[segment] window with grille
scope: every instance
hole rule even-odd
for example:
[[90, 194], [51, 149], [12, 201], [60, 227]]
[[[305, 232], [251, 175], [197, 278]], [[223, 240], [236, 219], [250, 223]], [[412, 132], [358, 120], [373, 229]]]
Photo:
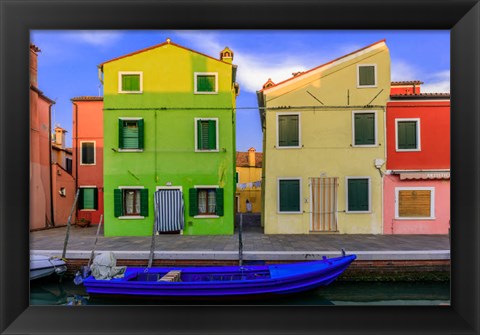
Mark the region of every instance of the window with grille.
[[281, 148], [296, 147], [297, 149], [300, 145], [300, 114], [277, 114], [277, 128], [278, 132], [277, 136], [278, 142], [278, 147]]
[[364, 87], [375, 87], [377, 86], [376, 79], [376, 65], [358, 65], [357, 70], [358, 68], [357, 79], [357, 85], [359, 88]]
[[196, 136], [196, 151], [218, 151], [218, 119], [199, 119], [195, 119], [196, 125], [196, 130], [195, 128]]
[[119, 119], [119, 149], [130, 150], [142, 150], [144, 147], [144, 119]]
[[143, 77], [142, 72], [119, 72], [119, 93], [142, 93], [143, 87], [142, 81]]
[[224, 216], [224, 188], [201, 187], [197, 187], [189, 189], [189, 213], [192, 217], [196, 216], [209, 215]]
[[95, 142], [81, 142], [81, 165], [94, 165], [95, 163]]
[[114, 213], [115, 217], [141, 216], [143, 217], [148, 216], [148, 189], [140, 188], [131, 188], [130, 187], [126, 188], [114, 189]]
[[356, 212], [370, 212], [370, 179], [363, 177], [347, 177], [346, 182], [347, 180], [347, 213]]
[[369, 146], [376, 145], [376, 113], [353, 112], [353, 119], [354, 125], [353, 130], [354, 136], [354, 146], [363, 146], [367, 145]]
[[420, 151], [420, 119], [396, 119], [396, 136], [397, 151]]
[[218, 73], [194, 73], [194, 93], [199, 94], [214, 94], [218, 92]]
[[279, 179], [278, 182], [278, 213], [301, 213], [301, 179]]
[[413, 219], [429, 219], [434, 218], [434, 188], [425, 187], [427, 188], [396, 188], [396, 219], [404, 219], [408, 218]]

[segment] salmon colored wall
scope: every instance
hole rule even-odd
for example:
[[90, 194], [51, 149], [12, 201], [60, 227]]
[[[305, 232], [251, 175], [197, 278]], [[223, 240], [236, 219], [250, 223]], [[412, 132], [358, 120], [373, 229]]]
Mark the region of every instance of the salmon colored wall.
[[[103, 125], [103, 101], [92, 101], [86, 100], [84, 101], [74, 101], [73, 108], [73, 174], [77, 179], [77, 186], [96, 186], [98, 189], [98, 208], [96, 211], [90, 210], [80, 210], [77, 214], [78, 218], [83, 218], [91, 220], [92, 224], [96, 224], [100, 222], [100, 216], [104, 213], [103, 196]], [[80, 159], [81, 141], [95, 141], [95, 165], [80, 165]], [[78, 106], [78, 111], [75, 107]]]
[[[384, 234], [448, 234], [450, 223], [450, 180], [400, 180], [399, 175], [386, 175], [384, 178]], [[401, 220], [395, 219], [395, 187], [435, 187], [435, 219], [429, 220]]]
[[42, 98], [36, 91], [31, 89], [30, 92], [30, 183], [30, 229], [34, 229], [45, 228], [48, 224], [52, 222], [51, 213], [50, 184], [50, 155], [49, 148], [50, 144], [49, 123], [49, 112], [50, 103]]
[[[387, 170], [408, 170], [431, 169], [450, 169], [450, 101], [412, 101], [392, 101], [387, 103]], [[420, 137], [421, 151], [409, 152], [396, 152], [396, 137], [395, 118], [420, 118]]]
[[[71, 175], [65, 170], [56, 164], [52, 164], [52, 170], [53, 182], [52, 187], [53, 193], [54, 215], [55, 225], [59, 226], [67, 224], [71, 209], [74, 201], [75, 193], [75, 181], [72, 175]], [[65, 188], [65, 196], [60, 195], [59, 190], [60, 192], [61, 188]], [[73, 213], [71, 223], [75, 223], [75, 213]]]

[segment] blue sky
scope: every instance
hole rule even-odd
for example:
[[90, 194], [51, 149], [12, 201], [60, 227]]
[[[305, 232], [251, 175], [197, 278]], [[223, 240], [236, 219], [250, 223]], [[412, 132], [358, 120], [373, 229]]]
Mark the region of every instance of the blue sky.
[[164, 42], [167, 37], [176, 43], [217, 58], [221, 50], [226, 46], [234, 51], [234, 64], [238, 65], [237, 80], [240, 85], [240, 94], [237, 98], [237, 151], [246, 151], [252, 146], [259, 152], [262, 148], [262, 136], [255, 92], [270, 78], [275, 82], [290, 78], [293, 72], [307, 70], [371, 44], [385, 38], [390, 51], [391, 61], [392, 81], [422, 80], [422, 92], [450, 92], [450, 34], [449, 30], [395, 31], [370, 30], [366, 31], [303, 30], [180, 30], [133, 31], [53, 30], [33, 30], [31, 34], [31, 41], [41, 49], [38, 61], [38, 87], [50, 98], [55, 101], [52, 118], [53, 122], [67, 130], [67, 146], [71, 146], [72, 112], [71, 97], [87, 95], [102, 95], [102, 88], [98, 79], [97, 65], [113, 58]]

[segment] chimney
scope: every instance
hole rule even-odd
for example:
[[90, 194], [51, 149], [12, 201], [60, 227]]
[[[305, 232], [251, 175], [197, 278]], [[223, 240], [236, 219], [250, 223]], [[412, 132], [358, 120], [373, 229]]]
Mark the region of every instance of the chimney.
[[230, 64], [232, 64], [234, 53], [227, 47], [225, 47], [220, 53], [220, 58], [221, 60]]
[[30, 44], [30, 85], [35, 86], [33, 87], [38, 87], [37, 76], [37, 68], [38, 70], [37, 62], [38, 54], [41, 50], [36, 46], [34, 44]]
[[65, 148], [65, 134], [67, 131], [62, 128], [58, 127], [56, 127], [55, 130], [55, 144], [59, 146], [63, 149]]
[[248, 161], [249, 167], [255, 167], [256, 164], [255, 153], [256, 152], [254, 148], [253, 147], [248, 150]]

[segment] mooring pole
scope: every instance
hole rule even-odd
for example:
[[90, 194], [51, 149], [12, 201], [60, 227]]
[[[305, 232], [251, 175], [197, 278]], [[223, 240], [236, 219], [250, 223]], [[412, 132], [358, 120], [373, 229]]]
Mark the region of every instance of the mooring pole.
[[154, 256], [155, 244], [155, 232], [156, 232], [155, 222], [154, 222], [152, 231], [151, 242], [150, 253], [149, 257], [148, 266], [147, 268], [151, 268], [152, 266]]
[[67, 229], [62, 256], [62, 258], [65, 258], [66, 256], [66, 251], [69, 238], [70, 228], [71, 224], [71, 220], [79, 195], [80, 189], [77, 189], [76, 196], [75, 194], [74, 202], [72, 206], [70, 214], [68, 218], [67, 225]]
[[243, 213], [240, 213], [239, 230], [239, 266], [242, 266], [243, 264], [243, 243], [242, 239], [243, 221]]
[[94, 255], [97, 243], [100, 230], [102, 223], [103, 217], [103, 213], [100, 217], [100, 221], [97, 228], [96, 238], [94, 244], [87, 266], [87, 268], [90, 268], [91, 263], [94, 257]]

